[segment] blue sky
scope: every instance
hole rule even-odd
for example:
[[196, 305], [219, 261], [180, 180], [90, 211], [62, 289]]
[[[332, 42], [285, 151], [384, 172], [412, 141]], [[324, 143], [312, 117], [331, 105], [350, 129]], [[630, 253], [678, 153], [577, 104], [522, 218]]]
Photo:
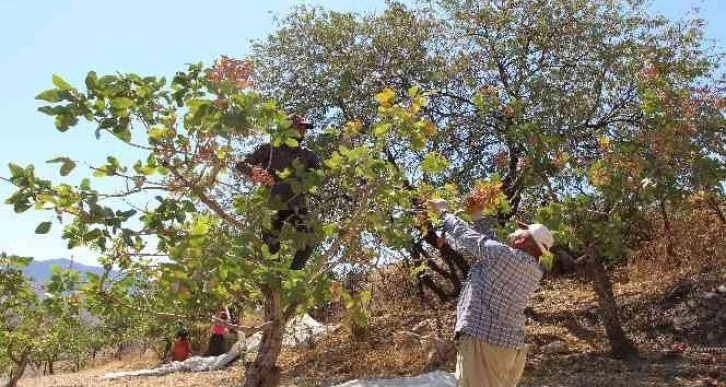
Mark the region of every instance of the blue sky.
[[[39, 104], [33, 97], [50, 86], [51, 74], [57, 73], [73, 84], [80, 85], [87, 71], [94, 70], [100, 74], [119, 71], [153, 75], [171, 75], [187, 63], [203, 61], [208, 63], [220, 55], [245, 56], [250, 40], [263, 37], [274, 30], [273, 15], [283, 13], [303, 1], [287, 0], [240, 0], [195, 2], [183, 0], [72, 1], [0, 0], [0, 176], [8, 176], [7, 163], [14, 162], [22, 165], [34, 163], [39, 174], [57, 179], [57, 166], [46, 165], [45, 161], [57, 156], [67, 155], [90, 162], [99, 162], [115, 149], [112, 140], [96, 140], [91, 131], [79, 128], [61, 134], [54, 129], [52, 118], [35, 112]], [[19, 215], [14, 213], [11, 207], [0, 203], [0, 251], [43, 259], [73, 256], [82, 263], [95, 263], [95, 254], [82, 249], [69, 252], [61, 238], [57, 223], [48, 235], [34, 235], [37, 223], [49, 219], [49, 215], [32, 211]], [[700, 6], [708, 24], [707, 29], [708, 37], [719, 41], [722, 47], [726, 47], [726, 0], [654, 0], [651, 9], [676, 19], [694, 6]], [[303, 3], [315, 4], [338, 10], [366, 11], [384, 8], [385, 0], [323, 0]], [[0, 181], [0, 198], [3, 202], [14, 190], [6, 183]], [[84, 172], [76, 172], [69, 176], [68, 182], [78, 183]]]

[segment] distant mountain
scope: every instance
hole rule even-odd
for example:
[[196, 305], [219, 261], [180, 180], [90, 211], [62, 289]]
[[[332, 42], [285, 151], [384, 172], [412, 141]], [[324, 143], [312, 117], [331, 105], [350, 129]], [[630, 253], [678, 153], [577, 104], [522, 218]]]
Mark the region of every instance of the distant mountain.
[[41, 284], [46, 282], [51, 276], [51, 267], [56, 265], [65, 269], [71, 268], [80, 272], [83, 279], [83, 274], [88, 272], [101, 275], [104, 271], [103, 267], [97, 266], [86, 265], [63, 258], [59, 259], [43, 260], [32, 261], [28, 266], [24, 268], [23, 272], [25, 276], [32, 279], [36, 283]]

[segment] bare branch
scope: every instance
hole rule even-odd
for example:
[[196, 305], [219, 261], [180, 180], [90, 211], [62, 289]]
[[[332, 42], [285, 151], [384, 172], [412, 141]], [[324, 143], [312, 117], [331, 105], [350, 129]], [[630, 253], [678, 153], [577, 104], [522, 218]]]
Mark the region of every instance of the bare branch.
[[191, 183], [188, 179], [181, 174], [175, 166], [167, 163], [166, 166], [175, 177], [183, 182], [184, 186], [189, 189], [212, 211], [230, 224], [243, 229], [246, 225], [225, 211], [218, 202], [208, 196], [201, 187]]
[[262, 330], [266, 326], [273, 322], [268, 321], [256, 326], [246, 326], [238, 325], [212, 315], [188, 315], [166, 312], [162, 312], [151, 310], [123, 302], [107, 292], [102, 292], [97, 293], [102, 297], [112, 303], [119, 306], [142, 313], [146, 313], [165, 319], [192, 320], [209, 320], [223, 323], [226, 326], [243, 332], [247, 335], [253, 334]]

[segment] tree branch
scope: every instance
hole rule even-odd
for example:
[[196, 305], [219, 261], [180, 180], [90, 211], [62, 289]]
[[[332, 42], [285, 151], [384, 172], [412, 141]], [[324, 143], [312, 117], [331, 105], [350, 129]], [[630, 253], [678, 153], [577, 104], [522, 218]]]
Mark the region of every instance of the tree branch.
[[207, 196], [202, 188], [192, 183], [181, 174], [179, 172], [176, 167], [166, 162], [166, 166], [169, 170], [177, 179], [181, 180], [185, 187], [189, 189], [212, 211], [230, 224], [243, 229], [246, 225], [222, 209], [221, 205], [213, 199]]
[[137, 312], [150, 314], [165, 319], [192, 320], [210, 320], [223, 323], [225, 325], [230, 328], [244, 332], [247, 335], [253, 334], [262, 330], [266, 326], [273, 322], [268, 321], [256, 326], [245, 326], [234, 324], [225, 320], [212, 315], [185, 315], [167, 312], [162, 312], [150, 310], [129, 304], [119, 300], [108, 292], [102, 291], [97, 293], [111, 303]]

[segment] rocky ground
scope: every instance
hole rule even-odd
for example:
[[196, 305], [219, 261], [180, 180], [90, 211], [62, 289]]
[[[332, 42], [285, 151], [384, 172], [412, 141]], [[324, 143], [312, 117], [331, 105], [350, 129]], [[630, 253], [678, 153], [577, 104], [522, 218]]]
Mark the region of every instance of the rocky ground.
[[[656, 273], [642, 277], [626, 270], [614, 274], [616, 298], [622, 309], [625, 327], [640, 349], [640, 359], [628, 361], [614, 360], [607, 356], [607, 342], [598, 320], [594, 295], [587, 284], [573, 278], [559, 278], [545, 282], [529, 310], [528, 335], [530, 352], [522, 386], [726, 386], [726, 268], [719, 267], [692, 272]], [[406, 303], [374, 308], [369, 328], [354, 335], [346, 328], [341, 328], [312, 348], [286, 351], [281, 357], [285, 386], [326, 386], [352, 379], [414, 375], [437, 369], [453, 371], [455, 352], [450, 337], [454, 306], [412, 300]], [[243, 379], [243, 366], [238, 363], [223, 371], [155, 377], [141, 377], [110, 381], [101, 380], [97, 375], [121, 369], [93, 369], [79, 373], [24, 379], [20, 386], [202, 386], [206, 387], [239, 385]]]

